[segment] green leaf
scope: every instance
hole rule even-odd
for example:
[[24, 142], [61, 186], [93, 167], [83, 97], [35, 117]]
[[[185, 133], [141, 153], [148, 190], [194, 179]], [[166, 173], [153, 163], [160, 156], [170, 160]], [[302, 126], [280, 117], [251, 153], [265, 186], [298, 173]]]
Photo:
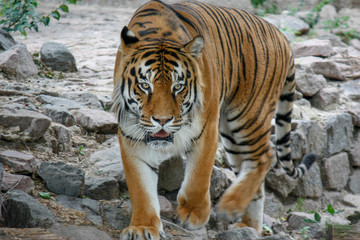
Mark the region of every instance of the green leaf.
[[321, 222], [321, 217], [319, 213], [315, 212], [314, 214], [314, 218], [316, 222]]
[[308, 223], [317, 223], [317, 222], [311, 219], [305, 218], [307, 219], [303, 219], [303, 222]]
[[327, 212], [328, 212], [332, 215], [336, 214], [335, 213], [335, 211], [331, 204], [330, 203], [327, 207]]
[[51, 16], [57, 20], [61, 19], [60, 18], [60, 13], [56, 10], [52, 12], [51, 15]]
[[68, 13], [69, 11], [69, 9], [67, 5], [65, 4], [63, 4], [58, 7], [64, 12]]
[[76, 4], [77, 1], [75, 0], [67, 0], [65, 1], [71, 4]]
[[45, 26], [48, 26], [50, 22], [50, 17], [48, 16], [43, 16], [41, 20]]
[[50, 193], [48, 192], [39, 192], [39, 196], [45, 199], [51, 199]]

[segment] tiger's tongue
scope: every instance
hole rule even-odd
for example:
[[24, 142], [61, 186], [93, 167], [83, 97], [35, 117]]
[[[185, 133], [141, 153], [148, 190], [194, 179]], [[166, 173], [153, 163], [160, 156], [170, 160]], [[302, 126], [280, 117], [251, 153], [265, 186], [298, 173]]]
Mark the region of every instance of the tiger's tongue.
[[163, 138], [168, 137], [169, 133], [165, 132], [167, 131], [161, 130], [158, 132], [151, 135], [154, 137], [158, 137]]

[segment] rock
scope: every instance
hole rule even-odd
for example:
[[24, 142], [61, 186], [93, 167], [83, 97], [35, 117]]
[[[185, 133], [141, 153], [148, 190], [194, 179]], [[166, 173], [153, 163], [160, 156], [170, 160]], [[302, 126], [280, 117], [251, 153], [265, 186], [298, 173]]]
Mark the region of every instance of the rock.
[[42, 63], [48, 67], [49, 67], [56, 71], [71, 72], [76, 72], [77, 70], [75, 59], [71, 53], [66, 47], [66, 46], [60, 43], [51, 42], [47, 42], [42, 45], [42, 46], [40, 50], [41, 59]]
[[339, 191], [345, 187], [347, 183], [350, 172], [349, 167], [350, 167], [347, 153], [343, 152], [337, 154], [330, 157], [326, 158], [323, 159], [322, 168], [323, 182], [326, 189], [331, 190]]
[[246, 227], [242, 227], [244, 228], [238, 228], [225, 231], [217, 234], [215, 238], [217, 240], [240, 240], [238, 239], [245, 240], [256, 240], [259, 238], [258, 234], [254, 228]]
[[278, 15], [268, 14], [264, 19], [269, 22], [275, 25], [277, 28], [282, 29], [286, 29], [287, 31], [291, 31], [297, 33], [295, 34], [300, 35], [308, 32], [310, 28], [308, 24], [302, 20], [296, 17], [288, 15]]
[[74, 209], [81, 212], [85, 212], [86, 218], [95, 224], [99, 225], [103, 225], [103, 221], [101, 215], [100, 205], [99, 205], [98, 201], [92, 199], [84, 198], [78, 198], [70, 196], [62, 195], [60, 195], [56, 197], [56, 202], [65, 207]]
[[68, 128], [60, 124], [56, 123], [52, 123], [51, 128], [50, 126], [49, 130], [54, 137], [56, 138], [56, 142], [54, 144], [53, 150], [55, 153], [62, 152], [66, 152], [71, 150], [72, 145], [72, 141], [71, 139], [72, 133], [71, 129]]
[[119, 145], [107, 149], [94, 152], [90, 156], [89, 161], [93, 169], [90, 170], [90, 174], [93, 175], [101, 176], [114, 177], [120, 183], [120, 187], [125, 187], [126, 185], [125, 175], [122, 163], [120, 149]]
[[[285, 198], [295, 189], [297, 182], [288, 176], [283, 169], [271, 169], [268, 173], [265, 179], [266, 186], [270, 188], [282, 197]], [[279, 186], [283, 186], [280, 189]]]
[[15, 45], [16, 45], [16, 43], [15, 41], [9, 33], [2, 29], [0, 29], [0, 52], [9, 49]]
[[87, 107], [93, 109], [99, 109], [103, 110], [103, 108], [99, 99], [96, 95], [91, 93], [78, 92], [76, 93], [67, 93], [62, 95], [64, 98], [77, 101], [77, 102], [81, 103]]
[[319, 198], [322, 196], [323, 188], [321, 177], [320, 169], [318, 165], [315, 163], [306, 174], [306, 175], [299, 179], [298, 183], [293, 192], [292, 192], [295, 196], [299, 197], [308, 198]]
[[335, 88], [323, 88], [316, 94], [315, 94], [311, 100], [311, 104], [316, 107], [322, 110], [331, 110], [336, 108], [338, 106], [335, 106], [339, 103], [340, 93], [339, 89]]
[[[4, 172], [3, 165], [4, 164], [0, 163], [0, 188], [2, 188], [3, 182], [3, 178]], [[2, 194], [0, 194], [0, 218], [2, 218], [2, 213], [1, 215], [3, 202], [2, 199]]]
[[52, 192], [58, 194], [62, 194], [70, 196], [76, 196], [74, 197], [82, 196], [83, 192], [84, 184], [84, 174], [83, 170], [73, 166], [67, 164], [63, 162], [42, 162], [40, 166], [38, 171], [38, 175], [44, 180], [48, 189]]
[[166, 217], [168, 219], [172, 219], [175, 215], [176, 214], [173, 205], [172, 207], [172, 203], [165, 197], [160, 195], [158, 196], [160, 207], [160, 214], [162, 217]]
[[[355, 194], [360, 194], [360, 169], [354, 169], [352, 174], [351, 175], [349, 179], [349, 181], [348, 185], [351, 192]], [[359, 206], [360, 208], [360, 205]]]
[[68, 240], [58, 235], [53, 233], [50, 231], [46, 229], [40, 228], [0, 228], [0, 235], [4, 240], [17, 239], [29, 239], [34, 240], [32, 239], [41, 240], [49, 240], [47, 239], [56, 240]]
[[0, 114], [0, 126], [7, 128], [20, 126], [20, 131], [24, 133], [21, 136], [23, 140], [37, 140], [42, 137], [49, 127], [51, 122], [51, 119], [44, 115], [40, 113], [22, 109], [17, 110], [2, 110]]
[[341, 85], [341, 87], [344, 92], [344, 94], [350, 98], [355, 101], [359, 101], [360, 99], [360, 80], [356, 80], [352, 81], [346, 82]]
[[1, 191], [6, 192], [11, 189], [14, 190], [20, 190], [24, 192], [29, 194], [35, 187], [34, 182], [30, 177], [23, 175], [9, 174], [11, 173], [4, 172], [3, 175], [3, 179], [1, 187]]
[[282, 203], [281, 202], [274, 194], [275, 193], [266, 192], [265, 197], [264, 209], [264, 213], [265, 213], [273, 217], [278, 218], [282, 216], [286, 210]]
[[211, 174], [210, 190], [210, 194], [212, 199], [215, 199], [219, 197], [231, 184], [232, 180], [230, 180], [222, 169], [215, 166], [213, 168], [212, 176]]
[[336, 52], [336, 48], [339, 47], [344, 48], [348, 46], [348, 45], [343, 42], [340, 37], [334, 34], [328, 33], [324, 34], [323, 34], [317, 37], [319, 39], [326, 40], [330, 40], [331, 44], [333, 47], [333, 51]]
[[207, 239], [207, 237], [197, 237], [196, 234], [196, 229], [194, 232], [193, 230], [191, 231], [187, 230], [176, 224], [170, 221], [168, 221], [165, 219], [161, 219], [162, 221], [166, 236], [165, 239], [169, 239], [193, 240]]
[[350, 46], [351, 46], [355, 48], [360, 51], [360, 40], [358, 39], [353, 39], [349, 41]]
[[327, 147], [325, 152], [327, 156], [343, 151], [350, 151], [352, 146], [353, 134], [353, 128], [352, 119], [351, 115], [344, 113], [341, 114], [329, 116], [325, 124], [325, 130], [327, 134]]
[[287, 240], [292, 239], [290, 235], [282, 232], [274, 235], [273, 235], [260, 238], [259, 240]]
[[295, 58], [300, 57], [312, 56], [327, 57], [331, 56], [332, 52], [332, 48], [330, 40], [310, 39], [302, 42], [295, 42], [292, 44]]
[[117, 132], [117, 129], [118, 123], [113, 114], [112, 113], [101, 110], [95, 109], [81, 109], [74, 112], [74, 115], [77, 122], [79, 124], [84, 128], [89, 131], [92, 131], [107, 134], [113, 134]]
[[346, 194], [343, 199], [344, 204], [345, 204], [352, 207], [359, 208], [360, 204], [360, 197], [359, 195], [347, 194]]
[[16, 173], [25, 174], [29, 174], [33, 173], [36, 168], [36, 162], [35, 157], [29, 154], [26, 154], [16, 151], [7, 150], [5, 151], [0, 152], [0, 162], [9, 167]]
[[297, 160], [301, 160], [303, 156], [307, 153], [314, 153], [320, 155], [322, 155], [325, 149], [327, 142], [327, 140], [325, 132], [322, 128], [317, 122], [310, 120], [297, 120], [298, 125], [296, 130], [292, 132], [291, 136], [291, 140], [292, 158]]
[[105, 200], [118, 199], [120, 195], [120, 191], [118, 181], [113, 177], [98, 178], [86, 177], [85, 180], [84, 195], [91, 198], [91, 199], [100, 200]]
[[45, 207], [37, 200], [33, 198], [29, 195], [19, 190], [15, 190], [8, 193], [6, 200], [5, 198], [4, 205], [2, 211], [5, 221], [6, 226], [11, 227], [21, 228], [30, 227], [42, 227], [47, 228], [51, 226], [55, 221], [55, 217], [53, 213]]
[[308, 57], [303, 57], [295, 58], [295, 60], [296, 66], [301, 67], [305, 69], [312, 70], [316, 74], [320, 74], [327, 78], [337, 80], [342, 80], [342, 81], [346, 80], [346, 76], [343, 73], [343, 66], [342, 66], [335, 61], [331, 59], [323, 59], [319, 57], [307, 56]]
[[97, 227], [93, 226], [84, 226], [70, 225], [66, 225], [54, 224], [49, 230], [54, 233], [67, 239], [76, 240], [76, 239], [97, 240], [101, 239], [102, 240], [111, 240], [114, 239], [110, 237], [109, 234], [104, 231], [99, 230]]
[[46, 105], [41, 108], [44, 110], [44, 114], [52, 119], [52, 121], [57, 122], [69, 127], [70, 126], [74, 125], [76, 123], [75, 118], [72, 113], [65, 108], [61, 107], [54, 106], [48, 105]]
[[124, 202], [126, 203], [107, 205], [103, 205], [102, 208], [103, 214], [103, 218], [107, 224], [108, 225], [118, 230], [122, 230], [127, 227], [130, 223], [130, 218], [131, 214], [130, 203], [128, 202]]
[[64, 98], [51, 96], [47, 95], [40, 95], [36, 97], [36, 100], [44, 104], [48, 104], [43, 107], [49, 107], [47, 106], [55, 107], [62, 110], [64, 108], [68, 110], [81, 109], [86, 107], [82, 104], [73, 100], [68, 99]]
[[8, 49], [7, 51], [0, 53], [0, 70], [6, 74], [6, 75], [11, 76], [17, 78], [24, 79], [36, 76], [38, 72], [38, 70], [32, 59], [32, 58], [25, 45], [21, 44], [16, 44]]
[[356, 167], [360, 167], [360, 148], [356, 146], [360, 146], [360, 131], [357, 131], [354, 135], [353, 148], [350, 153], [350, 161], [352, 166]]
[[310, 71], [297, 68], [296, 73], [296, 89], [303, 94], [303, 96], [307, 97], [311, 97], [313, 96], [326, 86], [326, 79], [321, 75], [315, 74]]
[[288, 220], [288, 228], [291, 229], [295, 229], [300, 230], [304, 228], [305, 227], [309, 227], [309, 229], [307, 232], [309, 236], [316, 239], [320, 239], [324, 236], [325, 228], [322, 224], [315, 222], [317, 223], [310, 223], [304, 222], [304, 219], [310, 219], [314, 220], [313, 214], [311, 214], [300, 212], [292, 212], [289, 217]]
[[335, 7], [334, 6], [330, 4], [327, 4], [322, 7], [320, 12], [319, 15], [319, 22], [327, 21], [331, 20], [333, 21], [335, 20], [337, 16], [337, 12]]
[[180, 189], [182, 181], [183, 181], [185, 174], [185, 165], [184, 161], [182, 157], [174, 157], [170, 159], [165, 161], [160, 165], [158, 177], [158, 189], [169, 191]]

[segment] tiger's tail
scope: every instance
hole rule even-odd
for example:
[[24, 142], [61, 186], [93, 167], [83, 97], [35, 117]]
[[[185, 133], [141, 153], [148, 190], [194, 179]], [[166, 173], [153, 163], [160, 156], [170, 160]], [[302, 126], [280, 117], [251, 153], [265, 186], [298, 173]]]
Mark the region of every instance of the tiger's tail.
[[275, 118], [276, 147], [277, 155], [281, 165], [288, 175], [294, 179], [302, 177], [310, 168], [317, 158], [317, 155], [312, 153], [306, 154], [299, 165], [300, 166], [295, 167], [292, 160], [291, 153], [290, 141], [291, 125], [291, 117], [296, 86], [295, 75], [295, 69], [294, 58], [291, 54], [290, 67], [286, 79], [283, 90], [280, 96], [280, 98], [277, 104]]

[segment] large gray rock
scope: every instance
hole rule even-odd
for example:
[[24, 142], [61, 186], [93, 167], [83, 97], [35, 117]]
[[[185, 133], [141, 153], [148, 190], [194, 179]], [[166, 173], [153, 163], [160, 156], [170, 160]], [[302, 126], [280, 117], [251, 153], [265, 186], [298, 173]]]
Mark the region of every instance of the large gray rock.
[[2, 29], [0, 29], [0, 52], [6, 50], [7, 50], [15, 45], [16, 45], [16, 43], [15, 41], [9, 33]]
[[2, 213], [4, 217], [6, 226], [11, 227], [21, 228], [32, 227], [43, 227], [47, 228], [51, 226], [55, 221], [55, 217], [53, 213], [42, 205], [39, 201], [33, 198], [29, 195], [19, 190], [15, 190], [8, 193], [7, 197], [4, 202]]
[[348, 154], [344, 152], [342, 152], [337, 154], [330, 157], [326, 158], [323, 159], [322, 168], [322, 177], [324, 185], [326, 189], [331, 190], [339, 191], [343, 189], [346, 185], [347, 184], [350, 172], [350, 166], [348, 158]]
[[353, 135], [353, 126], [352, 119], [351, 115], [345, 113], [335, 115], [331, 115], [327, 120], [325, 126], [325, 130], [327, 134], [327, 147], [325, 152], [327, 156], [343, 151], [350, 151], [352, 147]]
[[314, 220], [313, 214], [311, 214], [300, 212], [292, 212], [289, 217], [288, 220], [288, 228], [291, 229], [301, 230], [305, 227], [309, 227], [309, 231], [307, 231], [308, 235], [313, 238], [316, 239], [320, 239], [325, 236], [324, 235], [325, 231], [325, 227], [323, 224], [317, 223], [308, 223], [303, 220], [306, 219], [310, 219]]
[[16, 127], [20, 127], [20, 131], [22, 132], [21, 137], [24, 140], [37, 140], [42, 137], [49, 127], [51, 122], [51, 119], [44, 115], [40, 113], [32, 111], [22, 109], [16, 110], [10, 110], [4, 109], [6, 110], [1, 110], [0, 117], [0, 126], [7, 128]]
[[42, 109], [44, 110], [44, 114], [52, 119], [52, 121], [60, 123], [66, 126], [71, 126], [75, 124], [76, 123], [74, 115], [69, 111], [68, 112], [67, 108], [62, 107], [54, 106], [48, 104], [48, 105], [43, 106]]
[[310, 99], [312, 105], [322, 110], [331, 110], [336, 108], [338, 106], [335, 106], [339, 103], [340, 93], [339, 89], [335, 88], [323, 88], [316, 94], [315, 94], [311, 100]]
[[266, 186], [273, 190], [275, 192], [283, 198], [286, 198], [295, 188], [298, 182], [294, 180], [287, 175], [283, 169], [271, 169], [268, 173], [265, 179]]
[[77, 122], [79, 124], [84, 128], [89, 131], [97, 132], [101, 133], [108, 134], [112, 133], [113, 134], [117, 132], [117, 129], [118, 123], [113, 114], [112, 113], [97, 109], [81, 109], [74, 112], [74, 115]]
[[44, 180], [48, 189], [52, 192], [58, 194], [62, 194], [77, 197], [82, 196], [84, 187], [84, 174], [83, 170], [71, 165], [69, 165], [63, 162], [42, 162], [40, 166], [38, 171], [38, 175]]
[[312, 165], [312, 166], [305, 176], [304, 176], [299, 180], [297, 185], [292, 194], [298, 197], [309, 198], [319, 198], [322, 196], [323, 188], [321, 177], [320, 169], [318, 165], [316, 163]]
[[27, 50], [26, 46], [22, 44], [18, 44], [11, 47], [6, 51], [0, 53], [0, 70], [6, 74], [6, 75], [11, 76], [17, 78], [24, 79], [36, 76], [38, 72], [38, 70], [30, 54]]
[[360, 51], [360, 40], [358, 39], [353, 39], [349, 41], [349, 44], [353, 47]]
[[321, 75], [315, 74], [311, 71], [298, 68], [296, 71], [296, 89], [300, 92], [306, 97], [311, 97], [313, 96], [326, 86], [326, 79]]
[[351, 192], [355, 194], [360, 194], [360, 169], [353, 169], [353, 172], [350, 177], [349, 180], [348, 186]]
[[121, 230], [125, 228], [129, 225], [130, 221], [131, 211], [131, 207], [129, 202], [124, 202], [120, 204], [110, 204], [102, 205], [103, 216], [107, 225], [108, 225], [118, 230]]
[[329, 40], [311, 39], [310, 39], [302, 42], [297, 42], [293, 43], [293, 49], [295, 58], [296, 57], [316, 56], [323, 57], [330, 57], [333, 51], [332, 48], [331, 43]]
[[95, 224], [99, 225], [103, 225], [103, 221], [101, 215], [101, 210], [98, 201], [92, 199], [86, 198], [78, 198], [70, 196], [64, 195], [60, 195], [56, 197], [56, 202], [65, 207], [74, 209], [81, 212], [85, 212], [86, 219], [87, 219], [94, 223]]
[[215, 238], [217, 240], [240, 240], [238, 239], [245, 240], [257, 240], [259, 237], [257, 231], [253, 228], [247, 227], [243, 227], [245, 228], [237, 228], [225, 231], [217, 234]]
[[42, 63], [48, 67], [49, 67], [56, 71], [70, 72], [74, 72], [77, 71], [76, 63], [74, 57], [64, 44], [53, 42], [48, 42], [43, 44], [40, 50], [40, 54]]
[[33, 155], [21, 153], [21, 152], [9, 150], [4, 151], [0, 152], [0, 162], [9, 167], [16, 173], [25, 174], [29, 174], [33, 173], [37, 166], [36, 161]]
[[185, 172], [185, 165], [184, 160], [180, 157], [174, 157], [164, 162], [160, 165], [158, 177], [158, 188], [162, 190], [171, 191], [173, 191], [179, 189], [184, 178]]
[[212, 176], [211, 174], [210, 190], [210, 194], [212, 199], [216, 199], [217, 198], [231, 185], [232, 181], [232, 180], [228, 178], [228, 177], [222, 169], [215, 166], [213, 168]]
[[80, 103], [81, 103], [89, 108], [94, 109], [99, 109], [103, 110], [103, 108], [99, 99], [95, 94], [83, 92], [77, 92], [75, 93], [67, 93], [62, 95], [64, 98], [76, 101]]
[[350, 153], [350, 157], [351, 165], [355, 167], [360, 167], [360, 135], [360, 131], [357, 131], [354, 135], [353, 149], [352, 149]]
[[91, 199], [100, 200], [105, 200], [118, 199], [120, 195], [120, 190], [119, 185], [117, 180], [113, 177], [98, 178], [86, 177], [85, 180], [84, 195], [91, 198]]
[[84, 105], [76, 101], [60, 97], [56, 97], [48, 95], [40, 95], [36, 97], [36, 100], [42, 103], [47, 107], [47, 105], [54, 107], [60, 108], [64, 108], [68, 110], [81, 109], [85, 107]]
[[72, 137], [71, 139], [72, 133], [71, 129], [68, 128], [60, 124], [56, 123], [52, 123], [51, 128], [50, 126], [49, 131], [56, 139], [56, 141], [52, 144], [53, 150], [53, 151], [57, 153], [60, 152], [66, 152], [71, 150], [72, 142]]
[[275, 193], [266, 192], [265, 197], [264, 209], [264, 213], [276, 218], [280, 218], [284, 213], [286, 210], [282, 203], [274, 194]]
[[310, 28], [308, 24], [302, 20], [296, 17], [288, 15], [276, 15], [268, 14], [264, 19], [273, 24], [280, 29], [285, 29], [290, 32], [296, 32], [297, 36], [308, 32]]
[[94, 240], [111, 240], [114, 239], [110, 237], [109, 234], [104, 231], [101, 230], [94, 226], [85, 226], [69, 225], [65, 225], [55, 224], [50, 228], [49, 229], [50, 231], [57, 234], [65, 239], [75, 240], [79, 239]]
[[344, 92], [344, 94], [350, 98], [355, 101], [359, 101], [360, 99], [360, 80], [356, 80], [352, 81], [346, 82], [341, 85], [341, 87]]

